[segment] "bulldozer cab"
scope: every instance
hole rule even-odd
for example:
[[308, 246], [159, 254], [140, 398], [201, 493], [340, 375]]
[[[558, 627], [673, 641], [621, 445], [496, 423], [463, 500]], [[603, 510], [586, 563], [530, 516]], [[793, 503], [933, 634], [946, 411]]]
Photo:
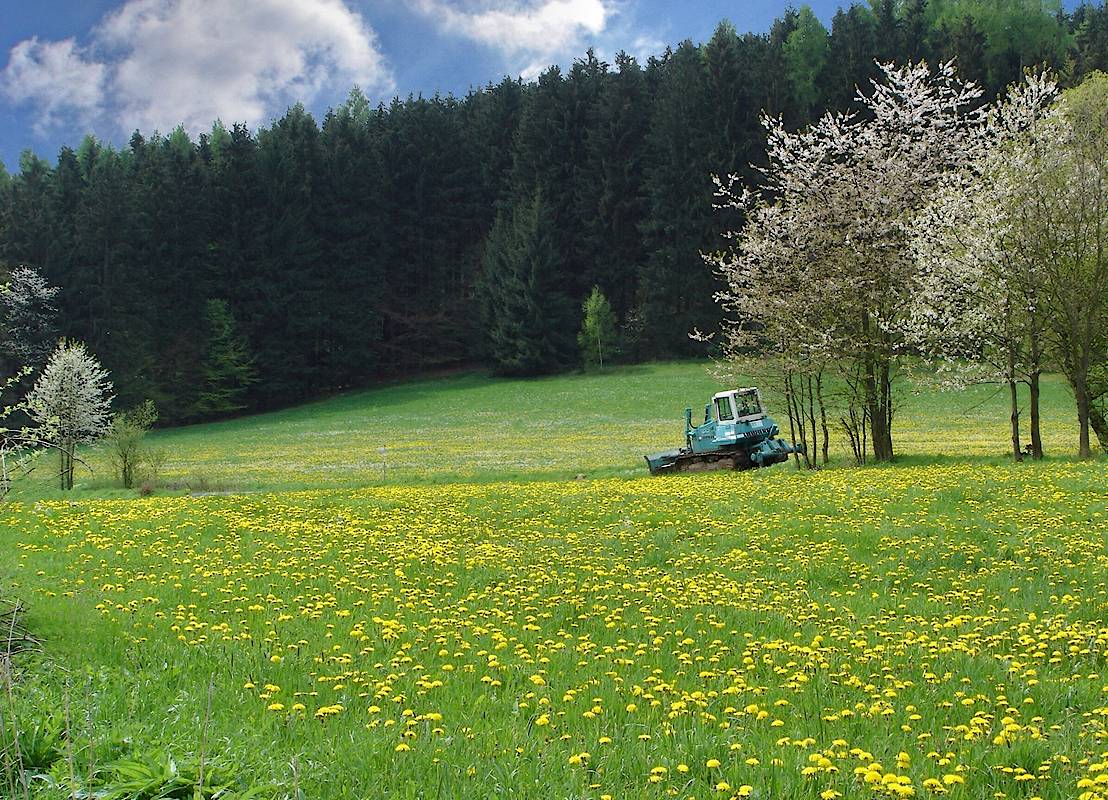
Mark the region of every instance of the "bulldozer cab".
[[747, 422], [759, 419], [765, 416], [758, 389], [752, 387], [728, 391], [716, 394], [713, 398], [713, 405], [717, 423]]

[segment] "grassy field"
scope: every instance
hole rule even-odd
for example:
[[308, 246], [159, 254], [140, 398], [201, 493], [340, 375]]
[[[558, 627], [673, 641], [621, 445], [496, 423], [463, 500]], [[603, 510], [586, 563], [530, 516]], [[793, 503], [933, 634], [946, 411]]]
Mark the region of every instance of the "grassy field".
[[[572, 375], [533, 380], [494, 379], [471, 375], [416, 382], [342, 396], [276, 413], [156, 432], [151, 443], [166, 452], [166, 481], [201, 488], [303, 488], [309, 486], [355, 486], [452, 481], [480, 481], [576, 477], [636, 477], [644, 471], [643, 454], [683, 444], [683, 409], [690, 405], [697, 414], [720, 387], [702, 364], [674, 363], [623, 368], [604, 375]], [[1010, 447], [1005, 392], [986, 386], [948, 394], [905, 387], [895, 431], [898, 452], [911, 457], [1003, 457]], [[1070, 392], [1057, 376], [1047, 377], [1043, 392], [1044, 444], [1051, 455], [1068, 454], [1076, 450], [1076, 417]], [[78, 487], [101, 493], [114, 483], [104, 456], [94, 450], [85, 454], [92, 471], [78, 469]], [[45, 462], [27, 491], [36, 498], [50, 491], [50, 464]], [[772, 386], [762, 386], [772, 416], [786, 424], [782, 400]], [[832, 457], [845, 461], [850, 453], [844, 437], [833, 442]]]
[[[33, 798], [155, 798], [204, 797], [343, 798], [792, 798], [881, 797], [1108, 798], [1108, 488], [1104, 460], [1006, 464], [1003, 401], [989, 393], [912, 396], [905, 404], [898, 438], [909, 457], [898, 465], [799, 472], [786, 465], [755, 473], [642, 478], [640, 452], [677, 442], [683, 405], [700, 405], [714, 387], [702, 369], [662, 364], [601, 377], [578, 376], [531, 382], [455, 378], [342, 397], [289, 412], [156, 435], [172, 452], [172, 471], [261, 490], [226, 496], [112, 496], [92, 479], [70, 498], [25, 494], [0, 509], [2, 591], [24, 599], [41, 652], [21, 656], [19, 680], [0, 706], [9, 754], [16, 728]], [[1053, 380], [1046, 391], [1047, 445], [1056, 452], [1073, 448], [1066, 393]], [[396, 457], [383, 481], [369, 451], [394, 428]], [[547, 480], [577, 473], [606, 476], [589, 480]], [[331, 456], [348, 469], [324, 470]]]

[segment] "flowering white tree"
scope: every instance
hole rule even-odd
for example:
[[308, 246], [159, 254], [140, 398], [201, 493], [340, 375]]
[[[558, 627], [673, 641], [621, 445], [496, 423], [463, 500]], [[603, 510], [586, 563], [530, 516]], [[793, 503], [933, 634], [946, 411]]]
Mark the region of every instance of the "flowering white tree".
[[1009, 385], [1013, 450], [1019, 459], [1019, 416], [1016, 379], [1026, 380], [1030, 388], [1032, 454], [1042, 456], [1038, 412], [1039, 375], [1048, 357], [1065, 373], [1075, 396], [1079, 425], [1079, 455], [1090, 456], [1090, 426], [1108, 449], [1108, 426], [1098, 400], [1108, 396], [1108, 191], [1108, 76], [1098, 73], [1051, 105], [1056, 88], [1048, 78], [1032, 77], [992, 114], [986, 133], [990, 148], [967, 170], [955, 176], [917, 221], [914, 245], [923, 272], [911, 334], [923, 350], [950, 363], [966, 359], [984, 367], [985, 376], [1005, 380]]
[[25, 405], [28, 414], [40, 427], [41, 439], [56, 447], [60, 454], [60, 480], [62, 489], [73, 489], [75, 453], [78, 444], [96, 440], [108, 430], [111, 422], [110, 411], [112, 385], [107, 372], [82, 344], [62, 341], [51, 356], [40, 376], [26, 398]]
[[9, 368], [13, 370], [22, 365], [41, 366], [52, 349], [52, 335], [56, 310], [52, 303], [59, 289], [50, 285], [41, 274], [31, 267], [20, 266], [11, 271], [7, 281], [0, 288], [0, 354], [10, 361]]
[[1079, 428], [1079, 457], [1091, 456], [1090, 427], [1094, 428], [1103, 450], [1108, 451], [1108, 427], [1101, 402], [1108, 394], [1108, 216], [1108, 74], [1096, 72], [1080, 85], [1065, 92], [1051, 115], [1039, 123], [1019, 149], [1013, 169], [1021, 208], [1025, 210], [1026, 245], [1037, 257], [1045, 273], [1043, 301], [1051, 352], [1075, 395]]
[[[980, 152], [986, 111], [976, 106], [981, 90], [957, 79], [952, 62], [932, 71], [923, 63], [900, 68], [881, 64], [882, 80], [875, 82], [869, 94], [858, 92], [858, 113], [828, 114], [807, 129], [789, 133], [780, 120], [764, 119], [768, 135], [768, 160], [762, 189], [736, 188], [736, 178], [717, 182], [719, 203], [740, 210], [748, 221], [740, 232], [727, 235], [733, 247], [709, 257], [726, 285], [718, 298], [730, 317], [723, 329], [723, 351], [731, 358], [767, 351], [780, 361], [794, 425], [815, 429], [817, 403], [822, 417], [821, 378], [824, 368], [834, 364], [853, 391], [842, 418], [860, 459], [865, 457], [867, 439], [877, 460], [892, 459], [893, 383], [897, 362], [905, 344], [903, 325], [911, 310], [918, 269], [909, 245], [912, 220], [950, 171], [960, 168]], [[799, 374], [803, 392], [791, 392], [789, 382]]]
[[985, 146], [976, 161], [963, 170], [949, 174], [943, 185], [916, 218], [910, 242], [919, 267], [913, 306], [903, 328], [908, 341], [935, 365], [947, 384], [958, 386], [977, 381], [1006, 382], [1009, 391], [1011, 435], [1014, 459], [1022, 460], [1018, 382], [1029, 385], [1031, 450], [1033, 457], [1042, 458], [1039, 406], [1040, 376], [1044, 366], [1045, 269], [1029, 240], [1028, 211], [1021, 199], [1022, 166], [1027, 161], [1018, 153], [1032, 138], [1032, 131], [1049, 113], [1057, 85], [1047, 74], [1031, 75], [1022, 83], [1011, 87], [1005, 100], [991, 110], [982, 133]]

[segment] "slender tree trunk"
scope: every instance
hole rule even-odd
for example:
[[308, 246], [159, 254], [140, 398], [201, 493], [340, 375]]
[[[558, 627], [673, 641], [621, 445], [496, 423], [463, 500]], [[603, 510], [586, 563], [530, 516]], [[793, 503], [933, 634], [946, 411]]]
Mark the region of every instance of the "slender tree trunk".
[[1037, 313], [1031, 317], [1029, 332], [1029, 382], [1029, 405], [1031, 449], [1033, 459], [1038, 460], [1043, 459], [1043, 453], [1040, 424], [1040, 389], [1041, 365], [1043, 354], [1043, 348], [1041, 336], [1040, 319]]
[[1011, 438], [1014, 460], [1020, 463], [1023, 459], [1023, 455], [1020, 437], [1020, 415], [1018, 403], [1018, 385], [1016, 379], [1016, 352], [1015, 345], [1010, 343], [1008, 349], [1007, 379], [1010, 395], [1010, 412]]
[[1023, 455], [1020, 437], [1020, 429], [1017, 384], [1010, 372], [1008, 382], [1010, 394], [1010, 411], [1011, 437], [1014, 461], [1021, 462], [1023, 459]]
[[[786, 372], [784, 377], [786, 406], [789, 420], [790, 434], [790, 438], [793, 445], [796, 446], [796, 427], [794, 421], [794, 416], [792, 394], [791, 374]], [[797, 469], [800, 470], [799, 455], [794, 449], [794, 462]]]
[[822, 464], [827, 465], [829, 461], [829, 435], [826, 408], [822, 392], [822, 371], [816, 375], [816, 384], [822, 431], [823, 435], [822, 450]]
[[1029, 391], [1030, 395], [1029, 402], [1030, 430], [1032, 457], [1036, 460], [1042, 459], [1043, 453], [1040, 425], [1040, 379], [1041, 373], [1034, 368], [1029, 377]]
[[75, 443], [70, 443], [69, 445], [67, 457], [67, 490], [72, 490], [74, 485], [74, 475]]
[[889, 360], [885, 360], [882, 367], [882, 380], [884, 404], [884, 410], [886, 417], [884, 428], [886, 439], [886, 448], [889, 460], [893, 460], [895, 456], [892, 435], [892, 431], [894, 410], [892, 393], [891, 365]]
[[[807, 433], [807, 424], [804, 411], [803, 383], [802, 379], [794, 383], [792, 374], [790, 374], [789, 384], [791, 401], [790, 410], [790, 416], [795, 417], [796, 429], [799, 433], [800, 439], [799, 445], [802, 451], [806, 467], [810, 467]], [[799, 469], [799, 460], [797, 464]]]
[[862, 414], [861, 432], [862, 436], [862, 446], [861, 450], [862, 454], [862, 464], [864, 465], [868, 457], [868, 451], [869, 445], [867, 440], [868, 430], [868, 412], [863, 407]]
[[814, 468], [818, 465], [817, 458], [817, 452], [819, 445], [819, 438], [816, 425], [815, 410], [815, 394], [812, 377], [809, 374], [806, 378], [807, 390], [808, 419], [812, 430], [812, 436], [811, 457], [809, 463], [810, 468]]

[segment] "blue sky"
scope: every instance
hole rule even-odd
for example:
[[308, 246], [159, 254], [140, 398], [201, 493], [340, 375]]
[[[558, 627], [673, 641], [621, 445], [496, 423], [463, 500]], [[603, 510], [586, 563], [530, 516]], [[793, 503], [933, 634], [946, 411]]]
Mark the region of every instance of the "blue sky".
[[[87, 131], [116, 144], [124, 144], [134, 129], [167, 131], [182, 123], [193, 135], [208, 129], [214, 118], [263, 126], [298, 99], [318, 114], [343, 99], [352, 85], [359, 84], [374, 101], [412, 93], [460, 93], [506, 75], [529, 77], [550, 63], [568, 64], [591, 46], [608, 59], [621, 48], [644, 58], [684, 39], [706, 40], [720, 19], [729, 18], [739, 30], [764, 31], [786, 6], [785, 0], [702, 0], [684, 3], [661, 0], [0, 0], [0, 160], [15, 172], [21, 151], [28, 148], [52, 160], [62, 144], [76, 145]], [[839, 0], [808, 0], [818, 15], [828, 22]]]

